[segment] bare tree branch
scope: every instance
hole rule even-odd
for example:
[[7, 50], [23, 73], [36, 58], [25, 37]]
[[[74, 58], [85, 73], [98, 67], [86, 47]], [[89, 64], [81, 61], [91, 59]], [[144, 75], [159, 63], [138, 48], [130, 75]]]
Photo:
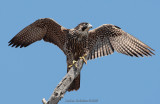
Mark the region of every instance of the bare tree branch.
[[[54, 91], [48, 101], [47, 102], [44, 97], [42, 100], [43, 104], [58, 104], [58, 103], [61, 99], [62, 97], [63, 99], [64, 95], [69, 87], [73, 81], [79, 74], [83, 66], [84, 61], [83, 59], [79, 59], [76, 64], [77, 66], [76, 68], [75, 65], [72, 67], [71, 68], [69, 71], [59, 83], [55, 89], [54, 90]], [[85, 57], [86, 61], [88, 58], [88, 54], [87, 52], [87, 57]]]

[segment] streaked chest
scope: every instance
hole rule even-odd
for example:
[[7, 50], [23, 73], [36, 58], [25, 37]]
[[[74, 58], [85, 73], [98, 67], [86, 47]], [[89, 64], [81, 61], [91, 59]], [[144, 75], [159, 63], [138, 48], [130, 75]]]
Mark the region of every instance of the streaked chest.
[[73, 34], [68, 34], [67, 39], [68, 37], [67, 42], [67, 48], [71, 50], [72, 50], [73, 53], [83, 51], [83, 49], [88, 47], [88, 35], [87, 34], [74, 32]]

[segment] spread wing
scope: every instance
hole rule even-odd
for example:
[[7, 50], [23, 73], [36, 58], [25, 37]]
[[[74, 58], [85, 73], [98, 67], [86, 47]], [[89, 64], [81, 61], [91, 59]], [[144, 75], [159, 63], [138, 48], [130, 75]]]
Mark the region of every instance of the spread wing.
[[153, 55], [155, 54], [151, 51], [155, 51], [154, 50], [142, 42], [131, 35], [127, 33], [117, 26], [109, 24], [105, 24], [93, 30], [89, 31], [89, 37], [88, 35], [89, 44], [89, 48], [90, 52], [89, 59], [93, 59], [99, 57], [108, 55], [113, 53], [114, 51], [114, 50], [120, 53], [125, 54], [129, 56], [137, 56], [135, 57], [142, 56], [140, 57], [147, 56], [151, 56], [153, 53]]
[[48, 18], [43, 18], [45, 19], [40, 19], [38, 20], [26, 27], [22, 30], [15, 36], [9, 41], [9, 45], [12, 45], [13, 48], [15, 45], [16, 49], [18, 47], [23, 48], [21, 47], [26, 47], [31, 44], [42, 39], [45, 41], [50, 42], [56, 45], [63, 51], [64, 51], [63, 48], [65, 41], [66, 31], [63, 31], [68, 29], [65, 29], [65, 28], [61, 26], [53, 20]]

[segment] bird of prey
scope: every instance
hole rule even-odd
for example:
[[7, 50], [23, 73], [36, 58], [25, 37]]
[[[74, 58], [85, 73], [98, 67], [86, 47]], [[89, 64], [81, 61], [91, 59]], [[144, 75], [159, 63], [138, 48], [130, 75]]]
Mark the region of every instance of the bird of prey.
[[[70, 69], [77, 60], [81, 58], [83, 59], [86, 64], [87, 60], [85, 60], [86, 54], [86, 52], [89, 52], [88, 60], [95, 59], [96, 58], [109, 55], [116, 51], [119, 53], [125, 54], [125, 55], [138, 57], [139, 55], [140, 57], [147, 56], [151, 56], [155, 54], [151, 51], [155, 51], [147, 45], [142, 42], [123, 30], [119, 27], [111, 24], [104, 24], [99, 27], [95, 29], [91, 30], [92, 26], [91, 24], [84, 22], [79, 24], [79, 25], [72, 29], [67, 29], [60, 25], [55, 21], [53, 19], [47, 18], [43, 18], [37, 20], [22, 30], [15, 36], [9, 41], [9, 45], [22, 48], [22, 47], [26, 47], [31, 44], [35, 42], [43, 39], [44, 41], [52, 43], [56, 45], [63, 51], [67, 58], [67, 71]], [[80, 75], [78, 75], [74, 80], [70, 86], [68, 90], [68, 91], [77, 90], [80, 88]]]

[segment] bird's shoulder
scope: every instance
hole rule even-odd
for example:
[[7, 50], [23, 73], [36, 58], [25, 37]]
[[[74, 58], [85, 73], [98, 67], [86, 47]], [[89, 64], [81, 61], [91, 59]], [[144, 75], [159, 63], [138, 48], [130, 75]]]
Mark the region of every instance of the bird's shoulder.
[[121, 30], [121, 28], [115, 25], [111, 24], [102, 24], [102, 25], [94, 29], [89, 31], [89, 33], [91, 33], [103, 31], [105, 30], [105, 31], [109, 30], [107, 31], [116, 30]]

